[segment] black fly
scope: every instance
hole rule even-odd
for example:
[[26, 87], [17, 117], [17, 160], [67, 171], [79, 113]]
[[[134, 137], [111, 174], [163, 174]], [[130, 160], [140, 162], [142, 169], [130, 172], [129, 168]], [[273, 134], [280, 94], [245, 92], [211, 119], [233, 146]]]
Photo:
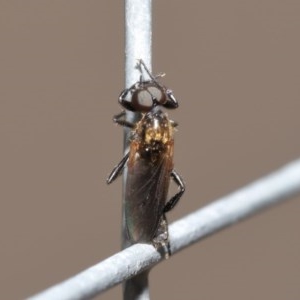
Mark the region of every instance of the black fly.
[[[140, 80], [129, 88], [124, 90], [119, 97], [119, 103], [126, 109], [135, 112], [141, 112], [141, 119], [135, 124], [126, 121], [124, 111], [114, 117], [114, 122], [118, 124], [132, 129], [130, 141], [130, 146], [129, 151], [120, 162], [112, 171], [107, 180], [108, 185], [118, 177], [127, 163], [128, 170], [125, 192], [125, 216], [126, 232], [131, 243], [152, 243], [156, 249], [162, 249], [166, 258], [171, 254], [168, 233], [168, 227], [165, 214], [173, 208], [179, 200], [185, 190], [183, 181], [177, 172], [173, 169], [174, 131], [174, 127], [178, 125], [168, 118], [167, 114], [162, 111], [160, 107], [171, 109], [178, 108], [178, 103], [171, 91], [157, 81], [157, 77], [161, 75], [154, 77], [141, 59], [138, 65], [142, 75], [142, 67], [150, 77], [150, 80], [144, 80], [141, 74]], [[167, 201], [170, 179], [171, 177], [178, 186], [179, 190], [171, 199]]]

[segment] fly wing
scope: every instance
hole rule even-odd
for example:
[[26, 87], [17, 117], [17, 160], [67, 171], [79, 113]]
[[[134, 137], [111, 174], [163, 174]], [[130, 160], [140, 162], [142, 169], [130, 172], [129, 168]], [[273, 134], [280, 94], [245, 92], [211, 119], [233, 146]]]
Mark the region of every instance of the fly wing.
[[149, 159], [143, 158], [136, 154], [130, 158], [134, 161], [129, 161], [125, 197], [125, 214], [127, 230], [130, 240], [134, 242], [152, 242], [158, 227], [161, 216], [165, 205], [169, 187], [170, 179], [170, 175], [173, 165], [171, 151], [169, 150], [162, 154], [154, 162]]

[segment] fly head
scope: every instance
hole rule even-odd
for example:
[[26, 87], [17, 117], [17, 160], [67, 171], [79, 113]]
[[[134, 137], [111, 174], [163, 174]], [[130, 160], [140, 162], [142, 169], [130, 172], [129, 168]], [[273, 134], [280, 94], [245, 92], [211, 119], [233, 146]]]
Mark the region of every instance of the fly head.
[[[152, 111], [155, 107], [160, 106], [170, 109], [174, 109], [178, 107], [178, 103], [171, 90], [160, 84], [156, 78], [162, 75], [154, 77], [150, 72], [142, 60], [139, 60], [138, 67], [141, 73], [140, 80], [127, 89], [123, 90], [119, 97], [119, 103], [126, 109], [131, 111], [136, 112], [146, 113]], [[150, 80], [143, 80], [142, 67], [146, 72], [150, 78]]]

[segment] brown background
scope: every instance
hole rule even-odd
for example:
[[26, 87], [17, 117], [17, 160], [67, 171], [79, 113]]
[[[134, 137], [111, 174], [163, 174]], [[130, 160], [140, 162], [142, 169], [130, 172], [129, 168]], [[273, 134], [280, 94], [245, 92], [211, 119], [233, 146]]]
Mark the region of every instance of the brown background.
[[[110, 117], [121, 110], [116, 100], [124, 85], [124, 21], [122, 1], [79, 1], [1, 0], [0, 5], [0, 138], [1, 142], [0, 167], [1, 200], [0, 221], [0, 299], [22, 299], [70, 276], [119, 251], [121, 199], [121, 180], [108, 187], [105, 183], [106, 176], [122, 156], [122, 129], [113, 125]], [[187, 191], [177, 209], [169, 215], [169, 220], [174, 220], [262, 176], [299, 156], [300, 10], [300, 1], [155, 1], [153, 12], [153, 72], [167, 72], [164, 83], [172, 89], [180, 102], [180, 109], [169, 113], [180, 125], [176, 138], [176, 166], [186, 181]], [[299, 197], [213, 236], [184, 251], [156, 267], [151, 274], [151, 292], [154, 299], [300, 299], [300, 264], [299, 217], [300, 201]], [[102, 299], [121, 299], [120, 286], [102, 295]]]

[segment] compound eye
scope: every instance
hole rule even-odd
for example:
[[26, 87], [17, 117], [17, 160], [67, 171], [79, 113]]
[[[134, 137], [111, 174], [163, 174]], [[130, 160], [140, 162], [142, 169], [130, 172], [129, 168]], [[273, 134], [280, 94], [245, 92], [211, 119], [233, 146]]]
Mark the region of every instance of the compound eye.
[[145, 112], [146, 112], [150, 111], [153, 107], [153, 100], [152, 95], [145, 89], [141, 89], [143, 90], [139, 90], [133, 93], [132, 98], [132, 104], [136, 111]]
[[161, 105], [165, 104], [167, 100], [166, 95], [162, 89], [156, 86], [151, 86], [147, 88], [147, 89], [152, 96], [157, 102], [157, 104]]

